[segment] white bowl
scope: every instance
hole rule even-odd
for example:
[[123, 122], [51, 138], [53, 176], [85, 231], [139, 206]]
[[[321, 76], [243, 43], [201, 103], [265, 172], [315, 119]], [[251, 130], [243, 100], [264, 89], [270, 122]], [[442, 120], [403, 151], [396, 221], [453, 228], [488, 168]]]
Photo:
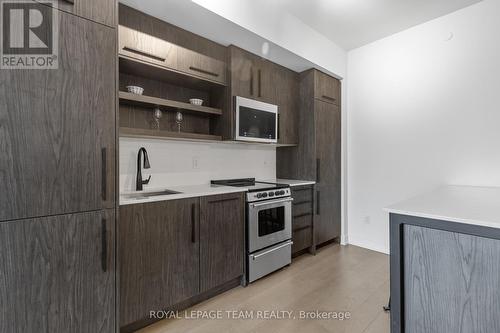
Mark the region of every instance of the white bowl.
[[138, 95], [142, 95], [144, 91], [145, 90], [141, 87], [137, 86], [128, 86], [126, 87], [129, 93], [137, 94]]
[[189, 100], [190, 104], [200, 106], [203, 104], [203, 100], [201, 99], [191, 99]]

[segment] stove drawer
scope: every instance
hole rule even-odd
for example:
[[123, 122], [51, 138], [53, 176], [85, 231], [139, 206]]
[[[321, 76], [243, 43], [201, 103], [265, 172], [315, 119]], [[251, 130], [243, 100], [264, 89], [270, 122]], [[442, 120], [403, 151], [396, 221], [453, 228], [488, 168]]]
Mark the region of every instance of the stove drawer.
[[291, 250], [293, 242], [291, 241], [285, 241], [285, 242], [277, 244], [269, 248], [253, 253], [248, 256], [248, 281], [252, 282], [281, 268], [291, 263]]

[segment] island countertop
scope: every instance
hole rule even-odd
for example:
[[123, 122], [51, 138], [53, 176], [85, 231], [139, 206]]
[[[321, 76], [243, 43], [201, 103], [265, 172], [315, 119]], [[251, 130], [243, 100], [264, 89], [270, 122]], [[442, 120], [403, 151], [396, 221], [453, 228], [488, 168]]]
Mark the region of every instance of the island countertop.
[[440, 220], [462, 223], [495, 228], [500, 228], [500, 187], [455, 186], [443, 186], [431, 192], [388, 206], [384, 210], [390, 213]]

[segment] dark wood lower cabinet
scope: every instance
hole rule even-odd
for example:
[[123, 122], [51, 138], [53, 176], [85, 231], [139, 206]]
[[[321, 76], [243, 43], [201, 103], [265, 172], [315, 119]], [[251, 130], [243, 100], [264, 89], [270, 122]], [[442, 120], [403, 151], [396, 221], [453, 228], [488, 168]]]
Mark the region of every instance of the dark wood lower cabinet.
[[120, 277], [120, 326], [125, 326], [140, 320], [146, 320], [150, 311], [164, 310], [199, 293], [199, 198], [120, 206], [119, 237]]
[[313, 235], [314, 227], [314, 185], [309, 186], [293, 187], [292, 186], [291, 191], [292, 198], [294, 199], [292, 207], [292, 239], [293, 243], [292, 248], [292, 255], [295, 256], [299, 255], [305, 252], [305, 250], [309, 250], [309, 252], [314, 253], [314, 233]]
[[100, 333], [115, 332], [115, 227], [114, 210], [91, 212], [32, 219], [20, 220], [0, 223], [0, 333], [28, 332], [45, 333], [91, 332]]
[[150, 311], [169, 310], [177, 310], [202, 300], [217, 290], [224, 291], [224, 286], [235, 281], [243, 275], [244, 263], [244, 210], [245, 205], [243, 193], [230, 194], [121, 206], [120, 211], [119, 232], [120, 284], [120, 328], [128, 332], [154, 322], [154, 318], [149, 318]]
[[245, 233], [245, 202], [243, 193], [230, 194], [204, 197], [201, 198], [200, 221], [200, 253], [201, 257], [200, 264], [200, 286], [201, 292], [207, 291], [243, 275], [244, 269]]

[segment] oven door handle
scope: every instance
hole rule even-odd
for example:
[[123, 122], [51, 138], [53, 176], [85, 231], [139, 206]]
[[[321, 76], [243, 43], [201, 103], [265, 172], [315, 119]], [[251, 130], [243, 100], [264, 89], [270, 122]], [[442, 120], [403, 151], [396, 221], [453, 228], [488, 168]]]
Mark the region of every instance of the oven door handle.
[[254, 260], [260, 258], [258, 257], [264, 256], [275, 251], [285, 247], [289, 246], [293, 244], [293, 241], [289, 241], [277, 247], [271, 249], [262, 253], [256, 255], [252, 255], [252, 259]]
[[262, 202], [258, 203], [254, 203], [250, 204], [250, 207], [254, 208], [257, 207], [265, 206], [274, 204], [281, 203], [290, 202], [294, 200], [293, 198], [287, 198], [285, 199], [275, 200]]

